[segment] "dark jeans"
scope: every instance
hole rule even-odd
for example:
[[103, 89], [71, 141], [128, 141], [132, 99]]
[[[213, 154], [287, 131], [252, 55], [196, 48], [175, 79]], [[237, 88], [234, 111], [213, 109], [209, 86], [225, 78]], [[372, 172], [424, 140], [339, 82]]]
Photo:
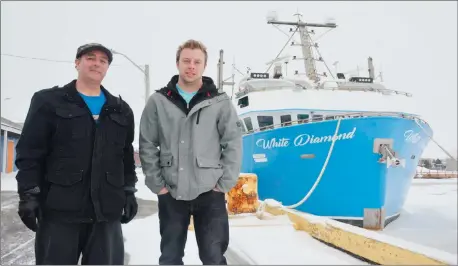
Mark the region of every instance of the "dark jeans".
[[225, 193], [217, 192], [213, 190], [202, 194], [194, 200], [190, 201], [182, 201], [174, 199], [169, 193], [158, 196], [161, 242], [161, 254], [159, 261], [159, 265], [183, 265], [184, 250], [187, 239], [188, 228], [190, 221], [190, 215], [193, 215], [195, 232], [199, 253], [200, 259], [204, 265], [227, 265], [224, 255], [227, 249], [229, 241], [229, 229], [228, 216], [225, 204]]
[[90, 264], [107, 265], [124, 265], [124, 244], [122, 232], [121, 223], [117, 221], [92, 224], [66, 223], [51, 222], [42, 220], [35, 239], [35, 249], [36, 265], [77, 265], [79, 260], [80, 255], [82, 253], [81, 264], [86, 265]]

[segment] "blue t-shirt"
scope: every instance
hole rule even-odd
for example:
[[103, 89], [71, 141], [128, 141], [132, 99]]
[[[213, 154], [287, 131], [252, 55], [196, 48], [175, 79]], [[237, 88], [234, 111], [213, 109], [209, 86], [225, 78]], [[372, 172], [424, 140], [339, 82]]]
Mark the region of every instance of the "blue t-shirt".
[[177, 83], [176, 86], [176, 87], [181, 96], [182, 96], [187, 103], [188, 104], [197, 92], [198, 91], [194, 92], [187, 92], [181, 89], [178, 85]]
[[83, 99], [86, 103], [90, 110], [96, 123], [98, 123], [98, 118], [101, 110], [106, 100], [106, 99], [104, 94], [102, 90], [99, 96], [88, 96], [81, 93], [80, 94]]

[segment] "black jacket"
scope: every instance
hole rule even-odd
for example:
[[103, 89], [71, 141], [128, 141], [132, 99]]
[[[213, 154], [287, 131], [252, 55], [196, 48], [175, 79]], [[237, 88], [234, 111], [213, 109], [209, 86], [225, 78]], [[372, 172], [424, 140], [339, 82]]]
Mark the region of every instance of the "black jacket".
[[18, 187], [18, 193], [39, 187], [40, 206], [44, 217], [73, 222], [85, 222], [115, 220], [121, 217], [126, 198], [125, 191], [134, 188], [137, 181], [132, 143], [134, 139], [134, 115], [129, 105], [121, 99], [110, 94], [106, 89], [102, 87], [106, 100], [99, 117], [98, 124], [94, 121], [91, 113], [84, 101], [76, 90], [76, 79], [62, 87], [55, 87], [38, 91], [33, 95], [30, 106], [21, 135], [16, 147], [16, 164], [19, 170], [17, 175]]

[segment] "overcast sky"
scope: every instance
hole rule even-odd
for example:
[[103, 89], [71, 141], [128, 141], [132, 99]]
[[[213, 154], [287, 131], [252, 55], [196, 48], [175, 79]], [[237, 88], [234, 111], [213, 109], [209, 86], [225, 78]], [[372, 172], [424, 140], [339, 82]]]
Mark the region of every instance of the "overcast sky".
[[[373, 56], [377, 73], [382, 70], [385, 85], [389, 88], [413, 93], [419, 107], [419, 112], [432, 126], [436, 140], [455, 155], [457, 148], [457, 5], [455, 1], [441, 2], [289, 2], [162, 2], [1, 2], [1, 115], [15, 121], [23, 121], [32, 95], [35, 91], [56, 85], [64, 85], [77, 76], [73, 63], [77, 47], [88, 41], [100, 42], [127, 55], [139, 65], [149, 64], [151, 71], [151, 91], [163, 87], [176, 72], [175, 55], [178, 45], [190, 38], [198, 39], [208, 46], [210, 56], [206, 73], [216, 81], [216, 66], [220, 48], [225, 50], [225, 78], [230, 75], [233, 56], [238, 68], [244, 72], [248, 66], [255, 72], [266, 71], [266, 62], [274, 58], [289, 38], [266, 22], [267, 12], [275, 10], [280, 20], [293, 20], [298, 9], [303, 15], [303, 20], [311, 22], [325, 22], [327, 18], [334, 18], [339, 27], [324, 35], [318, 42], [322, 55], [329, 65], [339, 60], [339, 71], [348, 71], [360, 66], [362, 75], [367, 75], [367, 56]], [[103, 84], [114, 94], [119, 94], [133, 107], [138, 123], [144, 104], [144, 75], [124, 58], [116, 56]], [[446, 155], [431, 143], [423, 156], [442, 157]], [[4, 54], [55, 60], [69, 62], [52, 62], [12, 57]]]

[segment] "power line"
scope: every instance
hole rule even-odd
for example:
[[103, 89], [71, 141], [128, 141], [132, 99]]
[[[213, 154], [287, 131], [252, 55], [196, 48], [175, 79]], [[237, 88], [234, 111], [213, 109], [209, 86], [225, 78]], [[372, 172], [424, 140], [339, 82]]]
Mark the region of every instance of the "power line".
[[[5, 56], [7, 56], [12, 57], [24, 59], [37, 60], [50, 62], [63, 63], [69, 63], [73, 64], [76, 62], [72, 61], [59, 60], [43, 58], [32, 57], [9, 54], [3, 53], [0, 55]], [[122, 65], [117, 65], [113, 64], [109, 66], [120, 66]]]
[[42, 58], [31, 57], [16, 55], [10, 54], [6, 54], [2, 53], [1, 55], [4, 56], [14, 57], [23, 59], [27, 59], [36, 60], [52, 62], [63, 63], [75, 63], [72, 61], [56, 60], [52, 59]]

